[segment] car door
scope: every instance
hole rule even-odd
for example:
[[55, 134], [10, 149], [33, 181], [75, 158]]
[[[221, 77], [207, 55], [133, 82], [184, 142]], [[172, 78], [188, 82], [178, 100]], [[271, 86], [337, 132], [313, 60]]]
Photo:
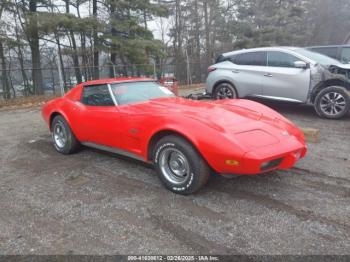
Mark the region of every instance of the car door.
[[252, 52], [248, 52], [235, 55], [228, 59], [234, 64], [230, 68], [234, 82], [235, 86], [237, 89], [239, 97], [243, 97], [262, 94], [262, 85], [264, 78], [263, 77], [266, 65], [266, 52], [262, 51], [256, 51]]
[[108, 85], [105, 84], [101, 85], [94, 85], [84, 86], [82, 93], [81, 100], [75, 102], [74, 109], [75, 118], [77, 122], [79, 135], [81, 142], [118, 148], [121, 146], [120, 116], [118, 108], [114, 103], [109, 90]]
[[277, 51], [267, 51], [267, 65], [265, 75], [264, 73], [265, 80], [262, 85], [263, 92], [263, 96], [265, 97], [289, 101], [296, 102], [306, 102], [309, 90], [310, 80], [310, 68], [295, 68], [294, 62], [302, 60], [295, 56], [285, 52]]
[[[145, 140], [145, 133], [152, 128], [152, 124], [155, 119], [152, 119], [152, 115], [153, 111], [149, 113], [149, 100], [154, 89], [159, 88], [160, 85], [152, 81], [143, 81], [137, 82], [118, 83], [111, 85], [111, 89], [116, 99], [116, 100], [120, 114], [121, 123], [122, 123], [120, 130], [123, 138], [121, 148], [126, 151], [138, 156], [142, 156], [142, 146]], [[167, 89], [163, 87], [169, 94], [173, 94]]]

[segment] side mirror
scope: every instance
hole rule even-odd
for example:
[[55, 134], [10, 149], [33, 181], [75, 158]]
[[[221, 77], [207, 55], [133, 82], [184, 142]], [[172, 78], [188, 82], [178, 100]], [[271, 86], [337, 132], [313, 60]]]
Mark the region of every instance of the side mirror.
[[295, 61], [294, 64], [295, 68], [298, 68], [305, 69], [309, 68], [309, 64], [303, 61]]

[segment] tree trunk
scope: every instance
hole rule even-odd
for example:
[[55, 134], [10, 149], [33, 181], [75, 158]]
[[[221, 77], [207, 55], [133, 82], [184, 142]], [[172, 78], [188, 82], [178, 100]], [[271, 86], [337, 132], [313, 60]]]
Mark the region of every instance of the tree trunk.
[[[22, 76], [24, 87], [24, 95], [26, 96], [30, 95], [30, 91], [27, 74], [26, 73], [24, 67], [24, 61], [23, 54], [22, 50], [21, 45], [17, 45], [18, 58], [20, 66]], [[17, 25], [15, 28], [16, 39], [19, 44], [21, 41], [21, 40], [19, 35]], [[16, 22], [17, 24], [17, 19]]]
[[195, 0], [194, 4], [195, 10], [195, 33], [196, 49], [195, 53], [196, 59], [196, 63], [194, 66], [196, 69], [196, 81], [197, 83], [201, 83], [202, 79], [201, 74], [202, 76], [201, 67], [200, 46], [200, 22], [198, 8], [198, 0]]
[[182, 51], [183, 35], [182, 37], [183, 30], [182, 19], [181, 0], [176, 0], [175, 5], [175, 27], [174, 42], [175, 62], [176, 62], [175, 69], [175, 77], [181, 82], [183, 82], [187, 80], [186, 71], [185, 63]]
[[88, 67], [89, 65], [89, 61], [87, 53], [88, 52], [86, 48], [86, 41], [85, 32], [84, 32], [82, 33], [81, 34], [81, 44], [82, 56], [83, 72], [85, 81], [88, 81], [86, 80], [91, 79], [91, 76], [90, 71]]
[[209, 27], [208, 29], [211, 34], [211, 37], [209, 36], [210, 41], [208, 58], [209, 62], [208, 66], [210, 66], [213, 62], [215, 46], [216, 33], [214, 29], [213, 31], [212, 28], [215, 28], [215, 24], [214, 26], [212, 26], [215, 22], [216, 10], [218, 5], [216, 0], [211, 0], [210, 3], [209, 23]]
[[117, 57], [116, 53], [112, 51], [110, 56], [111, 64], [109, 69], [110, 73], [109, 74], [111, 78], [114, 78], [115, 77], [115, 73], [114, 66], [116, 63], [116, 57]]
[[123, 64], [123, 71], [124, 77], [127, 77], [128, 75], [128, 70], [125, 58], [123, 57], [125, 56], [120, 56], [120, 58]]
[[24, 87], [24, 94], [25, 96], [29, 96], [30, 94], [30, 89], [27, 75], [24, 68], [24, 64], [23, 53], [19, 45], [18, 47], [18, 58], [20, 66], [22, 76]]
[[61, 49], [60, 40], [58, 35], [56, 34], [55, 33], [56, 43], [57, 41], [58, 51], [59, 61], [62, 73], [63, 83], [64, 88], [66, 91], [66, 82], [67, 84], [65, 70], [63, 60]]
[[[87, 56], [89, 66], [88, 67], [90, 78], [90, 80], [94, 79], [94, 44], [92, 34], [91, 36], [90, 34], [89, 39], [90, 44], [88, 50], [89, 48], [88, 58]], [[90, 66], [91, 65], [93, 66]]]
[[[77, 83], [81, 83], [82, 82], [82, 78], [80, 70], [79, 62], [79, 58], [77, 52], [77, 48], [76, 44], [75, 37], [73, 30], [69, 30], [73, 51], [72, 57], [73, 61], [75, 74], [77, 82]], [[70, 12], [70, 0], [65, 0], [66, 6], [66, 13], [69, 14]]]
[[163, 65], [162, 60], [159, 55], [156, 55], [155, 60], [155, 62], [157, 66], [157, 70], [156, 72], [158, 81], [162, 76], [163, 69]]
[[[9, 81], [9, 85], [12, 90], [13, 96], [13, 98], [16, 98], [16, 91], [14, 87], [11, 75], [11, 73], [9, 70], [8, 75]], [[12, 64], [12, 60], [10, 55], [9, 57], [9, 68], [11, 68]]]
[[74, 50], [72, 57], [73, 57], [73, 61], [74, 67], [77, 83], [81, 83], [82, 81], [82, 76], [80, 71], [79, 58], [77, 52], [77, 48], [74, 33], [71, 29], [70, 32], [70, 37], [72, 42], [73, 52]]
[[[115, 44], [113, 44], [114, 39], [112, 38], [116, 36], [115, 31], [116, 33], [116, 29], [113, 26], [111, 29], [112, 41], [112, 45], [110, 49], [110, 60], [111, 64], [109, 70], [109, 74], [111, 78], [115, 77], [114, 65], [116, 64], [116, 57], [117, 59], [116, 48], [117, 48]], [[110, 8], [110, 19], [111, 19], [110, 23], [113, 24], [113, 22], [115, 15], [115, 7], [113, 3], [111, 3]]]
[[205, 55], [206, 59], [205, 63], [206, 69], [210, 64], [210, 52], [211, 54], [210, 47], [210, 31], [209, 20], [208, 3], [209, 0], [204, 0], [203, 3], [204, 12], [205, 28], [205, 46], [206, 50]]
[[54, 62], [51, 62], [50, 65], [51, 71], [50, 69], [51, 75], [52, 87], [53, 93], [55, 96], [56, 92], [55, 88], [55, 84], [54, 69], [53, 71], [54, 66]]
[[145, 30], [148, 30], [147, 17], [147, 12], [145, 9], [143, 13], [144, 24]]
[[[81, 51], [82, 63], [83, 67], [82, 68], [84, 77], [84, 81], [86, 81], [89, 79], [90, 79], [89, 69], [87, 67], [89, 64], [87, 53], [86, 44], [86, 34], [85, 30], [80, 33]], [[78, 17], [81, 18], [80, 12], [80, 8], [79, 1], [77, 1], [76, 4], [76, 8]]]
[[[94, 65], [93, 69], [94, 75], [94, 79], [99, 79], [99, 53], [98, 48], [99, 42], [97, 28], [97, 24], [95, 24], [93, 30], [93, 45], [94, 43], [93, 50], [93, 65]], [[93, 0], [93, 16], [94, 16], [96, 20], [95, 23], [97, 23], [97, 0]]]
[[37, 16], [37, 1], [35, 0], [30, 0], [29, 3], [29, 8], [30, 12], [29, 19], [29, 39], [30, 39], [29, 43], [31, 51], [32, 61], [32, 76], [35, 93], [35, 94], [39, 95], [44, 93], [43, 90], [43, 79], [42, 75], [40, 58], [39, 41], [38, 25]]
[[0, 42], [0, 57], [1, 61], [2, 77], [1, 76], [2, 80], [3, 95], [4, 99], [9, 99], [10, 97], [10, 88], [8, 80], [7, 71], [6, 61], [4, 55], [4, 50], [2, 42]]

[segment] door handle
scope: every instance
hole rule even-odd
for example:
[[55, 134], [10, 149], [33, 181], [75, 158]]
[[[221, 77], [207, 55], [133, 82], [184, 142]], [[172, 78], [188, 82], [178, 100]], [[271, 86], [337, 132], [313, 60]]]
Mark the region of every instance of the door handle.
[[272, 74], [271, 73], [267, 73], [263, 75], [266, 77], [272, 77]]
[[237, 69], [233, 69], [232, 72], [234, 73], [238, 73], [241, 72]]

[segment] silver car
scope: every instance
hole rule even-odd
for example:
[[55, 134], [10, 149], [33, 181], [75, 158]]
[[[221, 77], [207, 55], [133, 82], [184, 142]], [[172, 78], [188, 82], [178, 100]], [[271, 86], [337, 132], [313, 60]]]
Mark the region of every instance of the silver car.
[[292, 102], [309, 104], [313, 104], [316, 111], [321, 117], [333, 119], [341, 118], [349, 111], [350, 103], [350, 65], [345, 65], [340, 63], [336, 60], [318, 53], [313, 52], [303, 48], [291, 47], [270, 47], [266, 48], [247, 49], [226, 53], [219, 56], [215, 64], [208, 68], [208, 75], [206, 85], [206, 92], [216, 99], [255, 97]]

